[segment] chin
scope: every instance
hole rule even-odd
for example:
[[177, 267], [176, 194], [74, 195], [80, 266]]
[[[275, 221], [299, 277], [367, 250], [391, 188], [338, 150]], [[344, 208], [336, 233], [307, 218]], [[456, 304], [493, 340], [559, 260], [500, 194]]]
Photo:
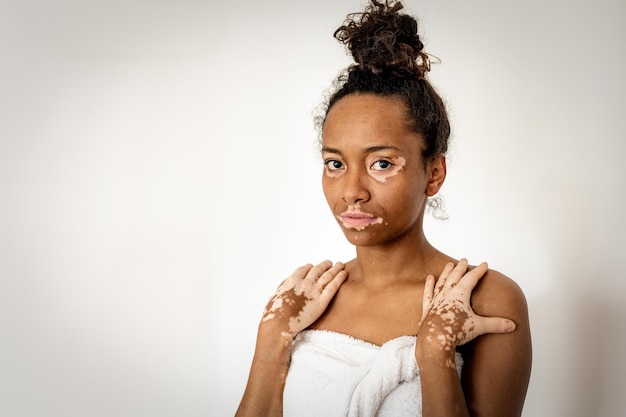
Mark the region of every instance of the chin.
[[370, 246], [375, 246], [384, 243], [384, 239], [380, 239], [383, 237], [374, 231], [368, 231], [367, 228], [363, 230], [347, 229], [343, 228], [344, 235], [348, 241], [350, 243], [355, 246], [361, 246], [365, 247]]

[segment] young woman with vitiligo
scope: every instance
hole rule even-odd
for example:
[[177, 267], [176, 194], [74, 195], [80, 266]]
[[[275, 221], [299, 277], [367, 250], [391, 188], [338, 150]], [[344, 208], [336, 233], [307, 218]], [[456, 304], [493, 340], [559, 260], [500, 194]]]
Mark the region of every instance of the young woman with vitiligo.
[[269, 302], [259, 326], [256, 347], [248, 382], [236, 416], [447, 416], [520, 417], [528, 385], [531, 363], [531, 344], [527, 308], [523, 292], [511, 279], [487, 267], [486, 262], [471, 268], [466, 259], [456, 260], [434, 248], [424, 236], [423, 219], [429, 201], [438, 193], [446, 176], [446, 154], [450, 129], [445, 107], [426, 77], [431, 66], [418, 36], [416, 19], [402, 13], [401, 3], [372, 1], [363, 13], [351, 14], [334, 36], [348, 47], [355, 61], [340, 78], [320, 120], [324, 195], [347, 240], [356, 247], [356, 258], [346, 263], [328, 261], [300, 267], [281, 284]]

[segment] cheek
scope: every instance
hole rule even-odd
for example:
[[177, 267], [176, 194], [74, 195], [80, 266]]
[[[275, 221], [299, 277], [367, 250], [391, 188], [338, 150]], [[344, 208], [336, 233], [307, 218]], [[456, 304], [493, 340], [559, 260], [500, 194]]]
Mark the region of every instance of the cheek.
[[327, 202], [330, 205], [333, 198], [334, 192], [332, 182], [333, 184], [332, 178], [330, 178], [326, 175], [324, 174], [322, 178], [322, 189]]
[[379, 197], [383, 203], [389, 210], [394, 212], [394, 217], [403, 222], [408, 221], [414, 221], [419, 215], [423, 209], [426, 200], [426, 196], [422, 189], [420, 189], [421, 185], [418, 181], [408, 181], [397, 187], [390, 187], [383, 185], [379, 187], [380, 190]]
[[336, 170], [332, 170], [327, 167], [324, 167], [323, 172], [323, 177], [334, 178], [336, 178], [340, 176], [344, 173], [344, 170], [340, 169]]

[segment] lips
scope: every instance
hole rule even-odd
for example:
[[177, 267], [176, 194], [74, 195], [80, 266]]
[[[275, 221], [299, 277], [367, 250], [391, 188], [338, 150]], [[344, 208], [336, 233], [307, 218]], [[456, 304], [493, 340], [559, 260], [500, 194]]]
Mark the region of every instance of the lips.
[[382, 223], [382, 218], [373, 215], [368, 213], [363, 212], [355, 208], [350, 207], [347, 211], [337, 216], [342, 223], [344, 227], [348, 228], [352, 228], [358, 230], [362, 230], [366, 227], [370, 225], [378, 224]]

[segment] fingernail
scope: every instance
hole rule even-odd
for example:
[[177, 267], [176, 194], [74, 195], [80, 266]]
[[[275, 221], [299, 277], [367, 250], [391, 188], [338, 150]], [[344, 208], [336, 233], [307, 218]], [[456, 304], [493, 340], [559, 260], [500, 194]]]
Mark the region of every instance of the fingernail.
[[506, 332], [511, 332], [515, 330], [515, 323], [511, 321], [507, 321], [506, 324], [505, 328]]

